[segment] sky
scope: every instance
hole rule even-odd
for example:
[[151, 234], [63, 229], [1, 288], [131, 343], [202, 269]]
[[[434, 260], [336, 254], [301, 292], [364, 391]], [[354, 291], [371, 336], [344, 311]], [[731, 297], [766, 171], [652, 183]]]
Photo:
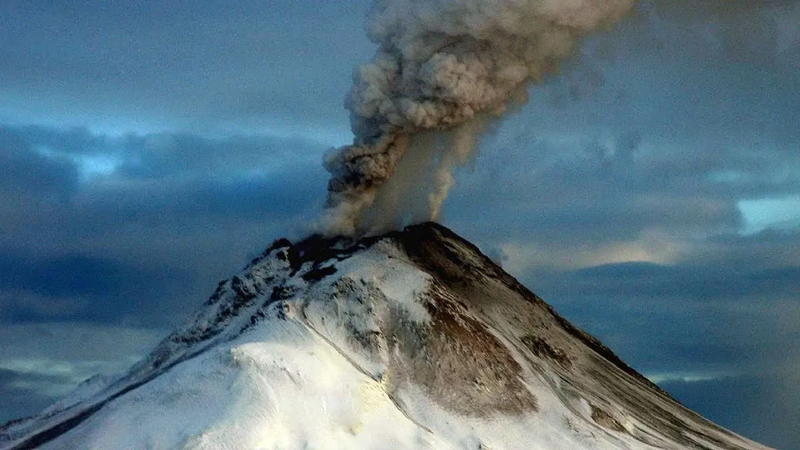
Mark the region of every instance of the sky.
[[[220, 280], [229, 277], [278, 237], [302, 238], [323, 209], [328, 176], [321, 164], [324, 153], [353, 139], [343, 102], [354, 68], [375, 52], [362, 27], [369, 0], [180, 1], [3, 0], [0, 4], [0, 411], [0, 421], [35, 413], [92, 375], [122, 372], [196, 310]], [[473, 242], [571, 321], [597, 336], [625, 360], [690, 407], [726, 427], [776, 448], [800, 450], [800, 173], [800, 3], [796, 1], [645, 0], [621, 23], [586, 40], [556, 75], [529, 89], [529, 101], [510, 112], [480, 140], [477, 155], [456, 174], [457, 183], [444, 207], [442, 223]]]

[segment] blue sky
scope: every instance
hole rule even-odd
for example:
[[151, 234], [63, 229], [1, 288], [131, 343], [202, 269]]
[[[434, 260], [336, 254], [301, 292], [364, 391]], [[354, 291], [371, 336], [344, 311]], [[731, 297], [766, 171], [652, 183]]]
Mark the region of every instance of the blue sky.
[[[7, 0], [0, 7], [0, 334], [0, 421], [36, 412], [94, 373], [121, 371], [199, 306], [215, 286], [279, 236], [302, 237], [324, 204], [327, 176], [320, 162], [325, 150], [351, 140], [347, 113], [342, 106], [354, 67], [374, 51], [361, 26], [369, 1], [116, 2]], [[569, 319], [599, 337], [636, 368], [661, 384], [680, 400], [727, 427], [780, 449], [798, 448], [800, 415], [800, 96], [800, 6], [795, 2], [652, 0], [638, 4], [636, 14], [613, 29], [592, 38], [545, 84], [531, 87], [529, 102], [512, 112], [481, 140], [477, 156], [462, 170], [444, 212], [443, 223], [474, 242]]]

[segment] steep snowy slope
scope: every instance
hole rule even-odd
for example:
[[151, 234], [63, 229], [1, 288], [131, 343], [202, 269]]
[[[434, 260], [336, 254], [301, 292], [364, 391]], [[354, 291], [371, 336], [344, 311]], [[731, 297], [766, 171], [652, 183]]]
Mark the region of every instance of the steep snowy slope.
[[88, 389], [33, 418], [5, 425], [0, 430], [0, 448], [94, 449], [171, 448], [200, 449], [633, 449], [765, 449], [687, 410], [620, 360], [600, 342], [566, 322], [547, 305], [464, 240], [442, 226], [429, 223], [357, 242], [313, 237], [294, 245], [281, 239], [234, 278], [224, 282], [191, 320], [174, 332], [128, 374], [106, 386]]

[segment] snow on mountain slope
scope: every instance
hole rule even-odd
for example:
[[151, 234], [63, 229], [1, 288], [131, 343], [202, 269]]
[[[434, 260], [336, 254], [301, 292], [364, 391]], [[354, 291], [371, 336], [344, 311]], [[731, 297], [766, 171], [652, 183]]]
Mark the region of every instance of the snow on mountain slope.
[[470, 244], [442, 226], [429, 223], [357, 242], [313, 237], [294, 245], [281, 239], [232, 279], [224, 282], [195, 315], [124, 376], [115, 381], [26, 420], [9, 423], [0, 428], [0, 449], [95, 449], [171, 448], [192, 449], [634, 449], [766, 449], [715, 425], [683, 407], [620, 360], [597, 340], [571, 325]]

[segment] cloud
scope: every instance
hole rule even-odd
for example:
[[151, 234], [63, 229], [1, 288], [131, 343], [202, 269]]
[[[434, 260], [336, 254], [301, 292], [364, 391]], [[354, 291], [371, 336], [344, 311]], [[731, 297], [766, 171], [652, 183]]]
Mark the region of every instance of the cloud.
[[69, 254], [64, 256], [48, 255], [31, 255], [21, 250], [16, 257], [8, 253], [0, 255], [0, 320], [7, 322], [50, 320], [54, 318], [119, 323], [121, 318], [144, 317], [155, 314], [158, 307], [153, 301], [159, 300], [168, 304], [170, 296], [180, 293], [180, 283], [190, 283], [193, 275], [190, 268], [169, 267], [147, 268], [146, 264], [126, 264], [110, 259], [93, 258], [78, 254]]
[[800, 16], [800, 9], [793, 0], [772, 0], [768, 1], [746, 0], [733, 3], [724, 1], [707, 1], [699, 4], [688, 0], [651, 1], [645, 2], [646, 8], [655, 16], [675, 27], [684, 27], [687, 33], [704, 34], [706, 38], [703, 42], [707, 45], [713, 42], [717, 44], [716, 48], [732, 60], [739, 61], [781, 64], [789, 51], [787, 43], [797, 41], [797, 34], [782, 26], [782, 20], [791, 20]]
[[79, 383], [96, 374], [109, 375], [123, 371], [147, 352], [167, 333], [164, 329], [147, 329], [80, 323], [47, 322], [40, 324], [5, 324], [0, 330], [0, 342], [12, 342], [14, 345], [0, 346], [0, 396], [4, 400], [0, 415], [0, 422], [36, 413], [73, 390]]
[[15, 126], [3, 125], [4, 141], [19, 154], [28, 154], [38, 157], [37, 163], [70, 162], [81, 170], [87, 161], [105, 158], [114, 162], [104, 174], [116, 173], [117, 177], [137, 179], [148, 178], [162, 179], [184, 175], [224, 176], [233, 173], [234, 176], [269, 169], [273, 172], [280, 170], [285, 162], [299, 162], [318, 161], [323, 144], [298, 137], [277, 137], [268, 135], [236, 134], [219, 137], [213, 137], [187, 132], [164, 132], [144, 134], [129, 133], [119, 136], [94, 133], [83, 127], [74, 127], [66, 129], [32, 125]]
[[[507, 146], [501, 143], [483, 146], [483, 153], [512, 153], [504, 157], [516, 161], [513, 165], [492, 164], [496, 156], [479, 157], [472, 171], [463, 171], [451, 202], [445, 207], [445, 218], [470, 230], [493, 233], [506, 242], [527, 242], [543, 254], [558, 253], [577, 260], [590, 248], [624, 249], [634, 243], [652, 253], [654, 245], [671, 260], [670, 247], [683, 251], [696, 245], [713, 245], [710, 241], [700, 244], [701, 238], [710, 234], [735, 233], [745, 228], [738, 202], [742, 199], [770, 192], [789, 192], [800, 187], [796, 176], [777, 178], [789, 166], [800, 172], [800, 165], [784, 158], [780, 152], [744, 152], [722, 148], [711, 150], [704, 147], [673, 151], [676, 144], [649, 142], [646, 134], [630, 162], [601, 160], [592, 146], [581, 142], [563, 143], [542, 139]], [[740, 180], [718, 181], [715, 174], [734, 169], [741, 174]], [[503, 233], [496, 233], [497, 217], [502, 217]]]
[[593, 292], [597, 295], [630, 298], [643, 298], [653, 302], [660, 302], [673, 299], [685, 302], [692, 300], [710, 302], [723, 299], [727, 302], [734, 302], [741, 299], [759, 295], [772, 298], [784, 298], [800, 293], [800, 266], [766, 269], [756, 260], [743, 267], [734, 263], [725, 264], [718, 261], [715, 265], [692, 265], [690, 261], [680, 265], [665, 266], [649, 263], [617, 263], [590, 267], [571, 272], [569, 283], [564, 283], [562, 290], [565, 294], [577, 292]]
[[[231, 6], [215, 0], [198, 2], [188, 7], [178, 2], [143, 5], [122, 4], [101, 6], [87, 1], [34, 6], [20, 1], [3, 2], [0, 13], [18, 19], [4, 28], [4, 48], [0, 50], [4, 63], [0, 71], [1, 113], [26, 121], [83, 125], [121, 130], [173, 130], [191, 125], [203, 130], [228, 123], [255, 131], [287, 127], [299, 133], [311, 126], [347, 130], [347, 119], [340, 107], [355, 62], [366, 58], [371, 50], [360, 29], [367, 1], [321, 3], [309, 1], [271, 3], [241, 2]], [[62, 120], [65, 110], [71, 121]], [[322, 34], [336, 39], [319, 39]]]
[[[64, 130], [38, 126], [3, 126], [1, 137], [11, 151], [0, 153], [0, 165], [5, 161], [25, 161], [32, 169], [22, 167], [4, 180], [12, 194], [0, 198], [0, 290], [4, 320], [47, 320], [51, 317], [118, 323], [123, 320], [146, 325], [175, 323], [212, 291], [215, 281], [226, 277], [275, 238], [288, 232], [302, 233], [323, 203], [326, 176], [318, 161], [324, 146], [297, 138], [284, 139], [271, 136], [239, 135], [212, 138], [187, 133], [111, 136], [76, 128]], [[116, 162], [105, 171], [85, 174], [85, 158], [106, 158]], [[53, 182], [42, 192], [45, 174]]]
[[59, 377], [24, 374], [15, 371], [0, 368], [0, 395], [4, 400], [4, 406], [0, 412], [0, 423], [35, 414], [54, 402], [66, 392], [60, 392], [55, 395], [46, 393], [41, 390], [33, 388], [31, 384], [54, 384], [63, 383], [63, 380]]
[[727, 428], [738, 430], [739, 433], [775, 448], [793, 448], [800, 439], [800, 432], [787, 424], [797, 423], [800, 418], [800, 411], [797, 407], [799, 398], [792, 379], [772, 375], [767, 370], [761, 374], [716, 378], [708, 380], [688, 381], [666, 381], [659, 385], [690, 408], [701, 411], [710, 419]]
[[[703, 140], [725, 146], [737, 145], [750, 150], [781, 143], [786, 153], [795, 153], [800, 135], [793, 119], [798, 101], [797, 70], [800, 66], [800, 55], [796, 27], [781, 25], [786, 22], [796, 23], [800, 16], [800, 9], [793, 1], [739, 1], [734, 3], [723, 1], [646, 0], [639, 3], [636, 17], [622, 23], [611, 32], [594, 37], [584, 47], [584, 51], [564, 68], [563, 74], [531, 92], [531, 105], [522, 112], [527, 124], [540, 124], [551, 130], [574, 130], [577, 124], [583, 131], [599, 125], [618, 130], [628, 128], [643, 132], [645, 139], [660, 136], [666, 139]], [[532, 105], [547, 105], [543, 109]]]
[[51, 158], [43, 155], [37, 151], [19, 130], [6, 126], [0, 125], [0, 173], [0, 189], [7, 195], [32, 195], [36, 196], [67, 195], [75, 189], [78, 181], [78, 169], [68, 158]]

